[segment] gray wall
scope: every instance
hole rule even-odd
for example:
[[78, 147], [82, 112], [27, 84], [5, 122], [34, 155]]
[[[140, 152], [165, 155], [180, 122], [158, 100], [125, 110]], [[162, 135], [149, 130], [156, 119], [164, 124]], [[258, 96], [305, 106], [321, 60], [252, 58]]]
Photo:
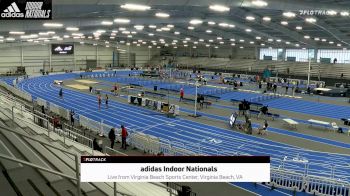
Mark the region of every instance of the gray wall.
[[[97, 60], [98, 67], [103, 67], [112, 64], [113, 54], [114, 48], [110, 47], [109, 48], [102, 46], [97, 46], [75, 43], [75, 54], [73, 55], [60, 56], [56, 55], [51, 55], [51, 48], [50, 44], [29, 46], [20, 46], [0, 48], [0, 73], [4, 73], [10, 71], [15, 71], [17, 66], [25, 66], [27, 73], [37, 73], [43, 68], [44, 62], [47, 67], [50, 67], [50, 61], [51, 63], [51, 67], [54, 71], [86, 69], [86, 60]], [[151, 49], [151, 50], [146, 47], [122, 46], [120, 48], [135, 54], [136, 65], [141, 66], [147, 63], [152, 56], [159, 54], [159, 50]]]

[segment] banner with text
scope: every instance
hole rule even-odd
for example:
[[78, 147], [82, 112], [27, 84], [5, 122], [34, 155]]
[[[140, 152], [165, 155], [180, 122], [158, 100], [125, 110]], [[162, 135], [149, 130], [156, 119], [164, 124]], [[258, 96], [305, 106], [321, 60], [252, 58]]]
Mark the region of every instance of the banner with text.
[[270, 182], [270, 157], [266, 156], [105, 156], [81, 156], [81, 181], [84, 182]]
[[0, 19], [3, 20], [47, 20], [52, 19], [52, 0], [37, 0], [33, 1], [29, 0], [1, 0], [0, 3]]

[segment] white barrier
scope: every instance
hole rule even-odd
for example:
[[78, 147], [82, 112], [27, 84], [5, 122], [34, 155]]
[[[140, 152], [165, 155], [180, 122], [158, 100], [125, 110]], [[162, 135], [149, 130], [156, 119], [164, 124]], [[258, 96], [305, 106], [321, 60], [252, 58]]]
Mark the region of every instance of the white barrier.
[[49, 110], [54, 113], [58, 115], [60, 113], [59, 110], [58, 106], [57, 105], [53, 103], [49, 103]]
[[46, 109], [48, 106], [48, 102], [45, 100], [38, 97], [37, 97], [36, 101], [37, 105], [42, 106], [44, 106]]
[[1, 81], [0, 84], [0, 86], [4, 87], [4, 88], [12, 93], [17, 96], [27, 101], [32, 102], [32, 97], [31, 95], [16, 88], [7, 84], [7, 83]]

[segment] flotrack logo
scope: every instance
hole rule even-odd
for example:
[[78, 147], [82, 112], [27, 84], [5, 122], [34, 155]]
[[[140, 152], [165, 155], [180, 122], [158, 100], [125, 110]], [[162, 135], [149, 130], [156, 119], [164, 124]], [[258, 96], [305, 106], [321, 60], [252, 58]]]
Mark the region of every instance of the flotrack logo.
[[1, 17], [6, 18], [23, 18], [24, 16], [24, 15], [20, 10], [15, 2], [14, 2], [9, 6], [7, 6], [9, 7], [2, 12], [4, 13], [1, 13]]

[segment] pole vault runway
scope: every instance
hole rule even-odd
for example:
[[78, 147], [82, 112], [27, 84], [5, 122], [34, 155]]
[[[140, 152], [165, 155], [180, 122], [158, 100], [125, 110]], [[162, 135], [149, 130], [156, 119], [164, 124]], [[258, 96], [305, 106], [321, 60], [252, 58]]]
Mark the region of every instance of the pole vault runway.
[[[159, 113], [133, 105], [125, 104], [110, 100], [109, 106], [106, 110], [104, 104], [101, 105], [101, 110], [98, 110], [97, 97], [93, 95], [86, 94], [68, 89], [64, 89], [64, 99], [59, 99], [58, 94], [59, 88], [53, 84], [54, 79], [64, 80], [78, 78], [78, 74], [65, 74], [40, 77], [25, 80], [20, 83], [20, 88], [25, 91], [33, 95], [33, 98], [39, 97], [53, 103], [68, 109], [72, 109], [78, 114], [100, 122], [102, 119], [104, 123], [113, 127], [119, 127], [122, 123], [128, 128], [148, 134], [159, 138], [164, 142], [169, 142], [173, 145], [185, 148], [194, 152], [203, 154], [212, 155], [220, 154], [223, 155], [246, 154], [251, 155], [268, 155], [274, 158], [282, 160], [286, 157], [301, 157], [310, 163], [309, 174], [314, 174], [318, 176], [325, 176], [329, 177], [330, 165], [346, 166], [350, 161], [350, 156], [335, 154], [310, 151], [296, 147], [232, 131], [187, 120], [177, 117], [176, 120], [167, 118]], [[306, 164], [295, 162], [284, 167], [297, 172], [303, 172]], [[336, 171], [335, 175], [342, 179], [349, 181], [350, 168], [346, 169], [343, 168]], [[280, 167], [280, 162], [273, 159], [272, 166], [276, 167]]]

